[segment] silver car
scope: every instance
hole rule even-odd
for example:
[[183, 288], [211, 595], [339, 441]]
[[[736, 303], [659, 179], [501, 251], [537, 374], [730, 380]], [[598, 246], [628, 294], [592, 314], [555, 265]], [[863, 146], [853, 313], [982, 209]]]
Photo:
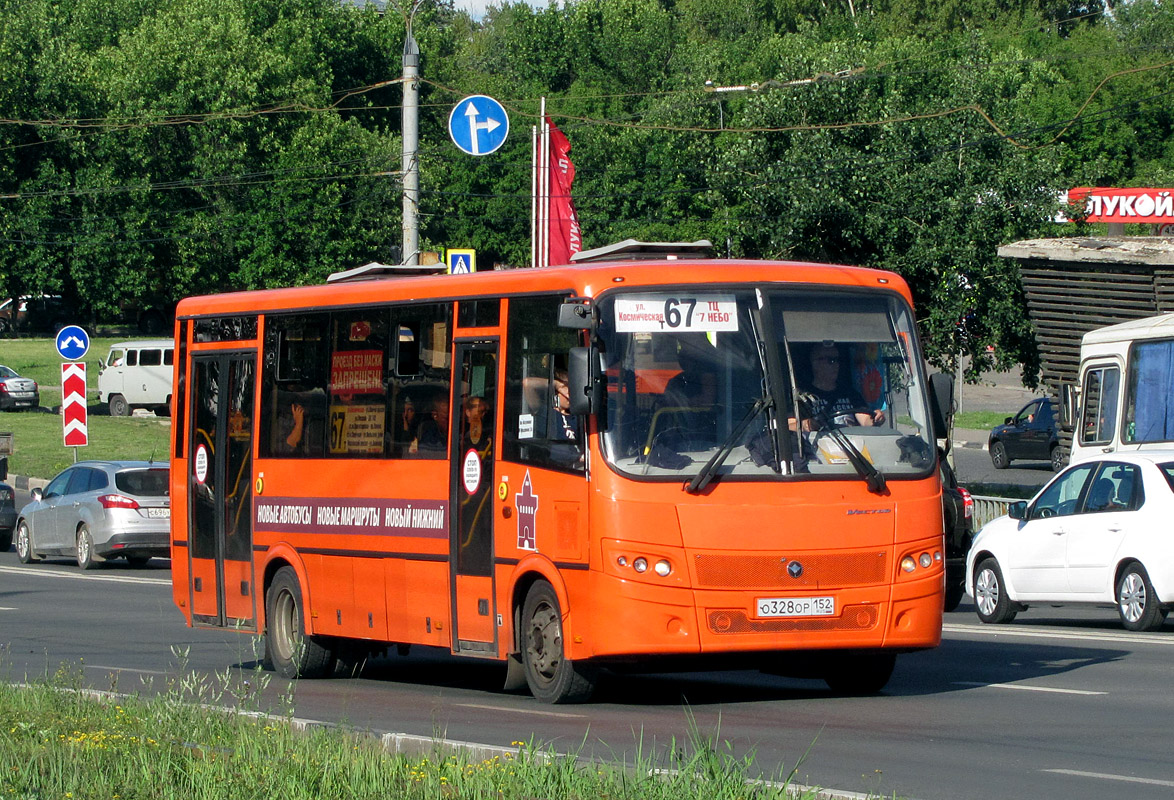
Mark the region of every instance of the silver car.
[[39, 405], [39, 390], [38, 385], [34, 380], [21, 377], [13, 370], [8, 367], [0, 365], [0, 410], [36, 409]]
[[16, 549], [21, 562], [28, 563], [46, 556], [74, 556], [82, 569], [90, 569], [107, 558], [124, 557], [131, 565], [142, 566], [153, 556], [168, 557], [170, 520], [169, 469], [164, 463], [142, 461], [86, 461], [75, 464], [58, 475], [43, 490], [33, 489], [33, 501], [21, 508], [16, 525]]

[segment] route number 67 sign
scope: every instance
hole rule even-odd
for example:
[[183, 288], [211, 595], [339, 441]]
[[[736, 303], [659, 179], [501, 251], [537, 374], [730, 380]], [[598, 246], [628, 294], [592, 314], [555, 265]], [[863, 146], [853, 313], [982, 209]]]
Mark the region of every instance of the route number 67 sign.
[[700, 295], [686, 294], [660, 293], [644, 295], [629, 295], [617, 298], [614, 305], [615, 315], [615, 329], [619, 332], [710, 332], [738, 330], [737, 302], [732, 295], [706, 293]]

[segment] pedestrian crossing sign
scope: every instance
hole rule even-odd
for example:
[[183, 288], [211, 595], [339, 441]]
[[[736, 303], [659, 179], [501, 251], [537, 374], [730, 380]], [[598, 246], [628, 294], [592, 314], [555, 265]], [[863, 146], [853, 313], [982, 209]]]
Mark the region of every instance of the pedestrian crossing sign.
[[447, 256], [448, 270], [449, 274], [470, 274], [476, 270], [476, 251], [472, 249], [453, 249], [451, 248], [447, 250]]

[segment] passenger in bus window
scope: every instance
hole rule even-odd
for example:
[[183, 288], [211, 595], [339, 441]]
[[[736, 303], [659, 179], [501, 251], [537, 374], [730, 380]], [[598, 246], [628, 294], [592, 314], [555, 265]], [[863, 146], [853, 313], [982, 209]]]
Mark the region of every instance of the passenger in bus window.
[[714, 364], [718, 350], [701, 334], [688, 334], [676, 338], [676, 352], [679, 372], [669, 379], [662, 394], [653, 404], [652, 433], [659, 444], [677, 451], [703, 449], [716, 444], [716, 419], [714, 408], [717, 396], [717, 373]]
[[557, 466], [580, 466], [583, 462], [583, 449], [580, 417], [570, 414], [570, 394], [567, 369], [555, 366], [551, 380], [541, 377], [526, 378], [523, 382], [526, 408], [533, 416], [533, 432], [536, 439], [547, 443], [550, 460]]
[[[873, 426], [877, 421], [875, 414], [883, 415], [883, 411], [870, 413], [862, 396], [852, 386], [843, 367], [846, 362], [840, 347], [830, 341], [811, 346], [808, 358], [809, 373], [798, 380], [801, 399], [805, 401], [806, 409], [802, 409], [802, 430], [806, 432], [814, 431], [830, 425], [841, 426]], [[794, 430], [794, 419], [790, 425]]]
[[290, 431], [286, 437], [285, 442], [288, 453], [296, 452], [303, 439], [304, 433], [304, 415], [305, 409], [300, 403], [294, 402], [290, 408], [290, 414], [292, 422]]
[[442, 390], [435, 397], [432, 402], [430, 412], [419, 424], [416, 434], [408, 448], [410, 454], [421, 454], [435, 457], [439, 454], [443, 454], [447, 447], [447, 433], [449, 425], [450, 403], [446, 392]]

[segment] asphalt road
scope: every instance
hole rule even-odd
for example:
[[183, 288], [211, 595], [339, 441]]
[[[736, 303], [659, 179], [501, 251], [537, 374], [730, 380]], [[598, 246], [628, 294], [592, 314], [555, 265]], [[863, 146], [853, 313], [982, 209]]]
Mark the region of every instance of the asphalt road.
[[[425, 650], [372, 662], [360, 678], [303, 682], [292, 685], [296, 717], [341, 723], [363, 730], [401, 732], [502, 745], [533, 738], [562, 751], [580, 750], [608, 759], [630, 758], [636, 748], [659, 754], [688, 740], [691, 725], [737, 755], [754, 754], [757, 767], [770, 774], [795, 768], [798, 782], [855, 792], [933, 800], [1033, 797], [1042, 800], [1095, 800], [1126, 793], [1135, 798], [1167, 798], [1174, 787], [1174, 769], [1168, 754], [1174, 694], [1168, 691], [1174, 620], [1156, 634], [1126, 634], [1111, 609], [1031, 609], [1006, 626], [982, 626], [966, 603], [947, 618], [942, 647], [902, 657], [884, 694], [866, 698], [836, 698], [819, 682], [778, 679], [753, 672], [616, 677], [603, 684], [594, 703], [580, 706], [543, 706], [527, 696], [500, 693], [501, 668]], [[286, 713], [278, 695], [292, 684], [256, 670], [258, 650], [250, 636], [186, 628], [171, 601], [168, 562], [156, 560], [144, 571], [117, 562], [85, 575], [66, 560], [24, 566], [9, 552], [0, 555], [0, 679], [15, 680], [55, 673], [62, 664], [81, 670], [87, 683], [102, 690], [155, 691], [172, 686], [191, 670], [205, 676], [209, 686], [230, 688], [221, 703], [266, 685], [260, 704]]]
[[979, 486], [994, 487], [992, 491], [999, 491], [999, 487], [1010, 485], [1030, 493], [1042, 486], [1054, 476], [1049, 461], [1016, 461], [1008, 468], [1001, 470], [994, 469], [987, 450], [968, 447], [953, 447], [955, 472], [961, 485], [966, 487]]

